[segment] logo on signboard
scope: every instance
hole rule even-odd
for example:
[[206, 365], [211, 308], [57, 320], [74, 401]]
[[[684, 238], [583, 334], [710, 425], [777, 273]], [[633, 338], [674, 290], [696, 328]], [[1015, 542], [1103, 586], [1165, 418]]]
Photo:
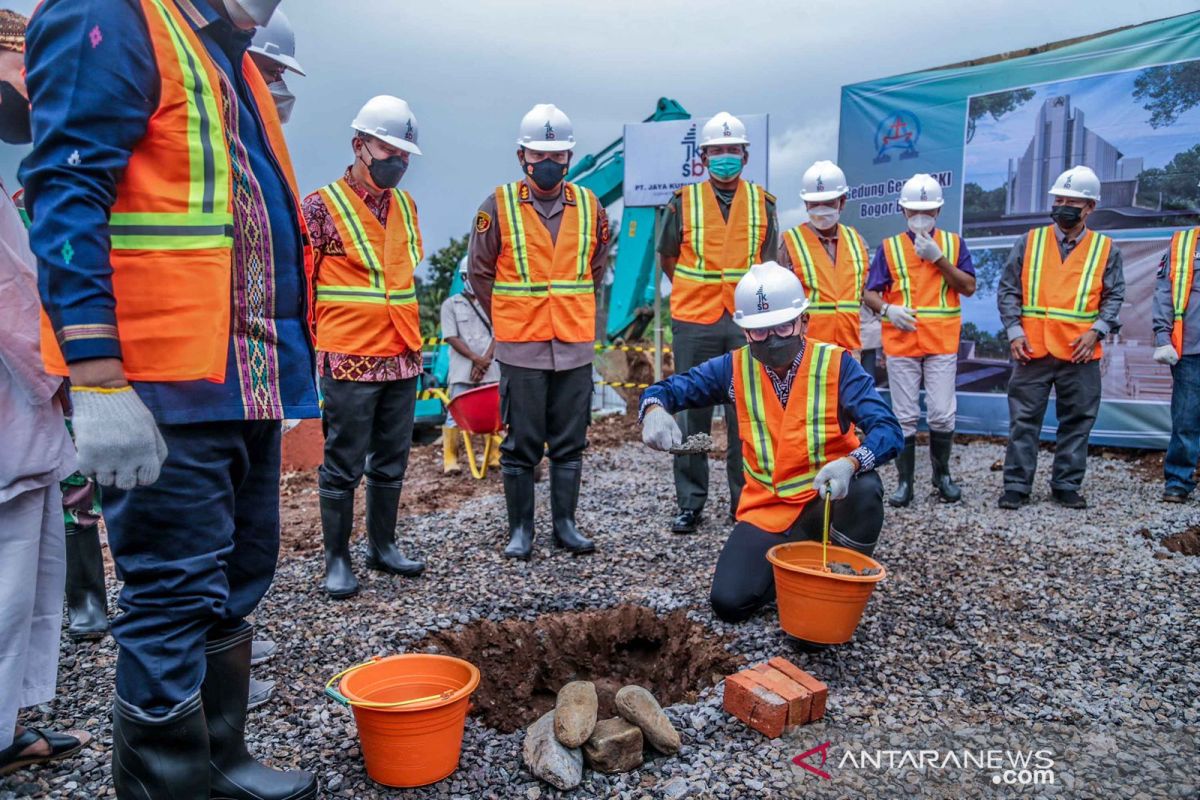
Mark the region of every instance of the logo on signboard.
[[891, 112], [879, 121], [875, 134], [875, 145], [877, 152], [873, 162], [877, 164], [891, 162], [891, 151], [898, 151], [900, 160], [915, 158], [919, 155], [916, 147], [921, 132], [919, 119], [909, 111], [896, 110]]
[[697, 125], [693, 122], [680, 143], [684, 148], [684, 157], [681, 167], [680, 177], [687, 179], [702, 176], [705, 170], [703, 163], [700, 157], [700, 149], [697, 142]]

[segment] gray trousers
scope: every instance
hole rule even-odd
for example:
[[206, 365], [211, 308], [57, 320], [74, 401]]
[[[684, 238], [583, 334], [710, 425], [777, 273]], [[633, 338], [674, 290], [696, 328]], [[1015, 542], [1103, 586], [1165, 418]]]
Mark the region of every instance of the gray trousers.
[[[746, 344], [745, 336], [727, 313], [718, 322], [708, 325], [672, 320], [674, 367], [676, 373], [682, 373], [712, 358], [720, 356]], [[709, 482], [708, 458], [704, 453], [674, 457], [674, 474], [678, 505], [682, 510], [703, 510], [707, 499]], [[729, 445], [727, 449], [726, 468], [732, 506], [736, 510], [744, 482], [740, 440], [738, 434], [736, 409], [732, 404], [726, 404], [725, 411]], [[681, 412], [675, 416], [685, 439], [695, 433], [711, 433], [713, 407], [705, 407]]]
[[1081, 487], [1086, 469], [1088, 439], [1097, 416], [1101, 397], [1101, 381], [1099, 360], [1078, 364], [1048, 356], [1015, 366], [1008, 387], [1010, 431], [1003, 476], [1005, 489], [1030, 494], [1037, 465], [1038, 443], [1051, 389], [1055, 391], [1058, 425], [1050, 486], [1057, 490], [1077, 490]]

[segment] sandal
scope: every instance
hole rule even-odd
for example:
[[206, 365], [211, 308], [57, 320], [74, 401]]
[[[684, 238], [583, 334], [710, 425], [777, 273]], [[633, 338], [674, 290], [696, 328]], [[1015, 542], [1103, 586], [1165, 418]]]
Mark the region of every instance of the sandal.
[[[14, 738], [12, 745], [0, 752], [0, 777], [28, 766], [52, 762], [66, 758], [78, 751], [91, 741], [91, 736], [83, 732], [73, 731], [68, 733], [48, 732], [26, 726], [22, 733]], [[25, 750], [40, 740], [46, 742], [50, 749], [50, 753], [46, 755], [21, 755]]]

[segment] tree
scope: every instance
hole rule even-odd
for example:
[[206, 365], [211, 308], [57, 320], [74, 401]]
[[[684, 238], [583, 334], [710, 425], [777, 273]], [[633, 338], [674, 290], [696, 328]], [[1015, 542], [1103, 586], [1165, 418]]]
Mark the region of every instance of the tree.
[[1135, 100], [1143, 102], [1144, 109], [1150, 113], [1149, 124], [1155, 129], [1173, 125], [1180, 115], [1200, 104], [1200, 59], [1186, 62], [1149, 68], [1142, 71], [1135, 78], [1133, 96]]
[[1178, 153], [1162, 168], [1149, 168], [1139, 174], [1138, 197], [1143, 205], [1157, 207], [1160, 196], [1164, 210], [1190, 210], [1200, 207], [1200, 190], [1196, 187], [1200, 177], [1200, 143], [1185, 151]]
[[976, 275], [976, 296], [982, 297], [993, 296], [997, 294], [999, 280], [1007, 261], [1009, 251], [1002, 248], [987, 247], [977, 249], [972, 251], [973, 263]]
[[994, 121], [998, 121], [1002, 116], [1015, 110], [1033, 98], [1035, 94], [1033, 89], [1025, 88], [972, 97], [969, 104], [969, 113], [966, 142], [970, 144], [975, 134], [977, 121], [985, 115], [990, 115]]
[[963, 341], [971, 341], [975, 343], [975, 357], [982, 358], [1005, 360], [1009, 358], [1010, 350], [1007, 338], [1006, 332], [1001, 330], [994, 334], [981, 330], [973, 322], [963, 322], [961, 337]]
[[437, 251], [428, 258], [428, 278], [416, 277], [415, 286], [420, 309], [421, 332], [423, 337], [430, 338], [439, 335], [441, 305], [447, 297], [460, 261], [467, 253], [469, 233], [457, 238], [452, 238], [448, 244]]
[[1006, 194], [1003, 186], [990, 190], [984, 190], [977, 183], [969, 182], [964, 185], [963, 196], [963, 222], [988, 221], [1000, 220], [1004, 216]]

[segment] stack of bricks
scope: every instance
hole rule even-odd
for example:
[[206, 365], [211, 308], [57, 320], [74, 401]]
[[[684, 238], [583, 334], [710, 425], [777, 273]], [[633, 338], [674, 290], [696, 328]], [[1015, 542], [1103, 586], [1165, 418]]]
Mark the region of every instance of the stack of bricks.
[[823, 682], [784, 659], [776, 657], [730, 676], [725, 679], [723, 703], [725, 710], [755, 730], [771, 738], [776, 738], [789, 729], [821, 719], [825, 713], [828, 689]]

